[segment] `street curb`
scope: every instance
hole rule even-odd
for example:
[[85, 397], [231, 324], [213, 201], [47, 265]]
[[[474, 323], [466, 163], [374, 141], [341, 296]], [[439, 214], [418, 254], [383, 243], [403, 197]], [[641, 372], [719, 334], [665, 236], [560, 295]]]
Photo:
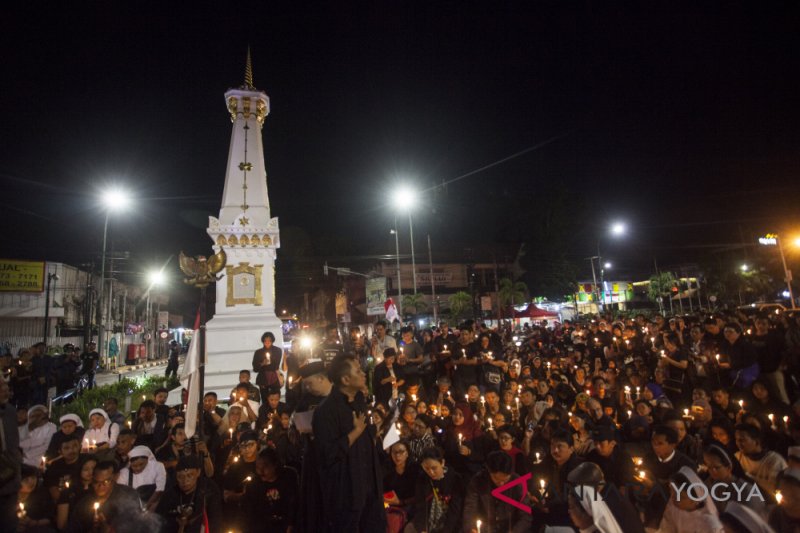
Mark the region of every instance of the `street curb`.
[[137, 365], [127, 365], [122, 367], [118, 367], [110, 373], [114, 374], [127, 373], [132, 371], [161, 366], [167, 366], [167, 361], [165, 360], [163, 361], [155, 361], [141, 364]]

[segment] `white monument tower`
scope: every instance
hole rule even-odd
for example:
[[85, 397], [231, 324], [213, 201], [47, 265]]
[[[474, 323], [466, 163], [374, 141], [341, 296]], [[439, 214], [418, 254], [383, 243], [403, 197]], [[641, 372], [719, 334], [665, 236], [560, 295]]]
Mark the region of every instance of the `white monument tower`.
[[207, 324], [207, 362], [205, 376], [205, 388], [226, 397], [238, 380], [238, 372], [243, 369], [252, 369], [252, 353], [261, 346], [260, 337], [267, 330], [275, 335], [277, 346], [283, 347], [282, 323], [275, 313], [275, 293], [274, 268], [277, 249], [280, 245], [278, 219], [271, 217], [261, 130], [269, 109], [269, 96], [254, 87], [250, 54], [248, 49], [244, 82], [241, 87], [230, 89], [225, 93], [225, 101], [233, 124], [221, 207], [218, 218], [210, 217], [207, 231], [212, 240], [215, 253], [223, 247], [228, 257], [222, 278], [216, 283], [216, 305], [214, 317]]

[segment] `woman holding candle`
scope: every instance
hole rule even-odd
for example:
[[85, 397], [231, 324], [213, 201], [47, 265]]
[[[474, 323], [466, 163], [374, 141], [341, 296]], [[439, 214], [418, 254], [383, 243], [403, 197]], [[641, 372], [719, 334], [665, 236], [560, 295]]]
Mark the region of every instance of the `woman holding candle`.
[[82, 498], [91, 492], [92, 488], [91, 484], [93, 476], [94, 469], [98, 462], [96, 456], [92, 455], [86, 455], [79, 460], [80, 464], [80, 470], [79, 479], [73, 479], [60, 486], [60, 492], [56, 512], [56, 527], [60, 530], [64, 530], [75, 507], [75, 504]]
[[89, 416], [89, 427], [86, 431], [84, 436], [97, 451], [110, 449], [115, 447], [118, 435], [120, 430], [119, 426], [111, 421], [107, 413], [102, 409], [98, 408], [90, 411]]
[[444, 445], [448, 461], [452, 467], [460, 473], [471, 475], [481, 470], [484, 457], [484, 439], [479, 423], [475, 420], [472, 410], [465, 402], [458, 402], [454, 408], [447, 431]]
[[761, 515], [765, 512], [765, 502], [757, 498], [748, 497], [753, 489], [753, 483], [736, 474], [735, 469], [739, 463], [721, 447], [717, 445], [710, 445], [705, 450], [703, 456], [703, 465], [706, 471], [705, 485], [710, 489], [715, 485], [723, 485], [714, 490], [721, 494], [730, 493], [730, 499], [718, 498], [716, 502], [720, 512], [724, 511], [729, 502], [738, 502], [749, 507]]
[[55, 513], [54, 502], [46, 489], [39, 481], [39, 473], [37, 469], [28, 465], [23, 465], [21, 472], [21, 484], [18, 494], [18, 504], [20, 511], [18, 515], [20, 531], [43, 532], [52, 530], [52, 518]]
[[389, 523], [389, 530], [400, 532], [407, 521], [413, 518], [412, 514], [416, 483], [421, 471], [419, 467], [410, 457], [410, 448], [406, 442], [402, 440], [393, 444], [389, 451], [391, 462], [383, 479], [384, 502], [387, 507], [387, 519]]
[[448, 467], [441, 450], [435, 447], [427, 449], [423, 452], [421, 466], [426, 475], [418, 477], [415, 488], [414, 503], [414, 513], [412, 523], [405, 529], [406, 533], [447, 533], [459, 531], [461, 522], [464, 497], [464, 484], [462, 478], [453, 469]]

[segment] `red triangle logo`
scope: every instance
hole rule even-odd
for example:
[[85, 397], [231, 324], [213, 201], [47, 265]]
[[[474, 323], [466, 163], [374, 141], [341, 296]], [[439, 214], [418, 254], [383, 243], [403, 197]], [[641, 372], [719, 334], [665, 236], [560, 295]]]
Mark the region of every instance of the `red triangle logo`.
[[502, 493], [518, 485], [523, 485], [523, 496], [528, 494], [527, 483], [531, 478], [533, 476], [529, 473], [497, 488], [491, 491], [492, 496], [521, 510], [529, 514], [532, 513], [531, 507], [523, 504], [503, 494]]

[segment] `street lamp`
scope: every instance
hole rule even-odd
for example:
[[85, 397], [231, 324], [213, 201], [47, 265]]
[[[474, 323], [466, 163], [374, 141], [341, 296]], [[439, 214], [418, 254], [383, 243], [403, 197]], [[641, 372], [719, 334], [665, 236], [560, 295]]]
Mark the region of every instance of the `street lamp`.
[[400, 262], [399, 247], [399, 240], [397, 228], [397, 221], [395, 215], [395, 229], [390, 229], [390, 234], [395, 235], [396, 249], [397, 275], [397, 306], [402, 318], [402, 299], [401, 276]]
[[[777, 245], [781, 258], [785, 276], [784, 279], [787, 285], [791, 305], [790, 308], [795, 310], [795, 302], [791, 283], [792, 281], [792, 272], [788, 269], [781, 241], [778, 234], [767, 234], [767, 235], [759, 239], [759, 243], [763, 245]], [[800, 236], [792, 241], [795, 246], [800, 246]]]
[[131, 202], [129, 195], [122, 189], [115, 188], [105, 191], [101, 196], [101, 202], [105, 210], [105, 214], [101, 260], [101, 276], [97, 310], [98, 317], [98, 347], [100, 351], [101, 361], [107, 353], [105, 343], [105, 318], [103, 310], [104, 308], [105, 270], [108, 228], [109, 218], [112, 211], [123, 211], [128, 207]]
[[611, 234], [615, 236], [621, 236], [627, 233], [627, 225], [623, 222], [619, 221], [612, 224], [610, 228]]
[[743, 264], [740, 266], [740, 270], [743, 272], [747, 272], [749, 270], [749, 266], [747, 264]]
[[163, 269], [155, 270], [148, 273], [149, 286], [147, 290], [146, 311], [146, 332], [148, 328], [151, 332], [148, 344], [148, 358], [152, 357], [153, 336], [154, 332], [157, 328], [153, 328], [152, 325], [151, 292], [154, 287], [162, 285], [166, 282], [166, 276]]
[[[604, 273], [606, 269], [610, 269], [612, 266], [610, 262], [603, 262], [600, 250], [600, 240], [598, 237], [597, 246], [597, 255], [586, 258], [591, 264], [593, 281], [598, 304], [598, 309], [604, 308], [605, 300], [605, 292]], [[627, 232], [627, 223], [618, 221], [611, 224], [608, 231], [613, 237], [623, 237]], [[602, 287], [598, 286], [594, 262], [596, 258], [600, 272], [600, 283]]]
[[415, 261], [413, 230], [411, 211], [416, 201], [416, 193], [411, 189], [407, 187], [403, 187], [394, 192], [394, 202], [397, 209], [401, 211], [406, 211], [408, 215], [411, 247], [412, 270], [413, 288], [414, 295], [417, 293], [417, 287]]

